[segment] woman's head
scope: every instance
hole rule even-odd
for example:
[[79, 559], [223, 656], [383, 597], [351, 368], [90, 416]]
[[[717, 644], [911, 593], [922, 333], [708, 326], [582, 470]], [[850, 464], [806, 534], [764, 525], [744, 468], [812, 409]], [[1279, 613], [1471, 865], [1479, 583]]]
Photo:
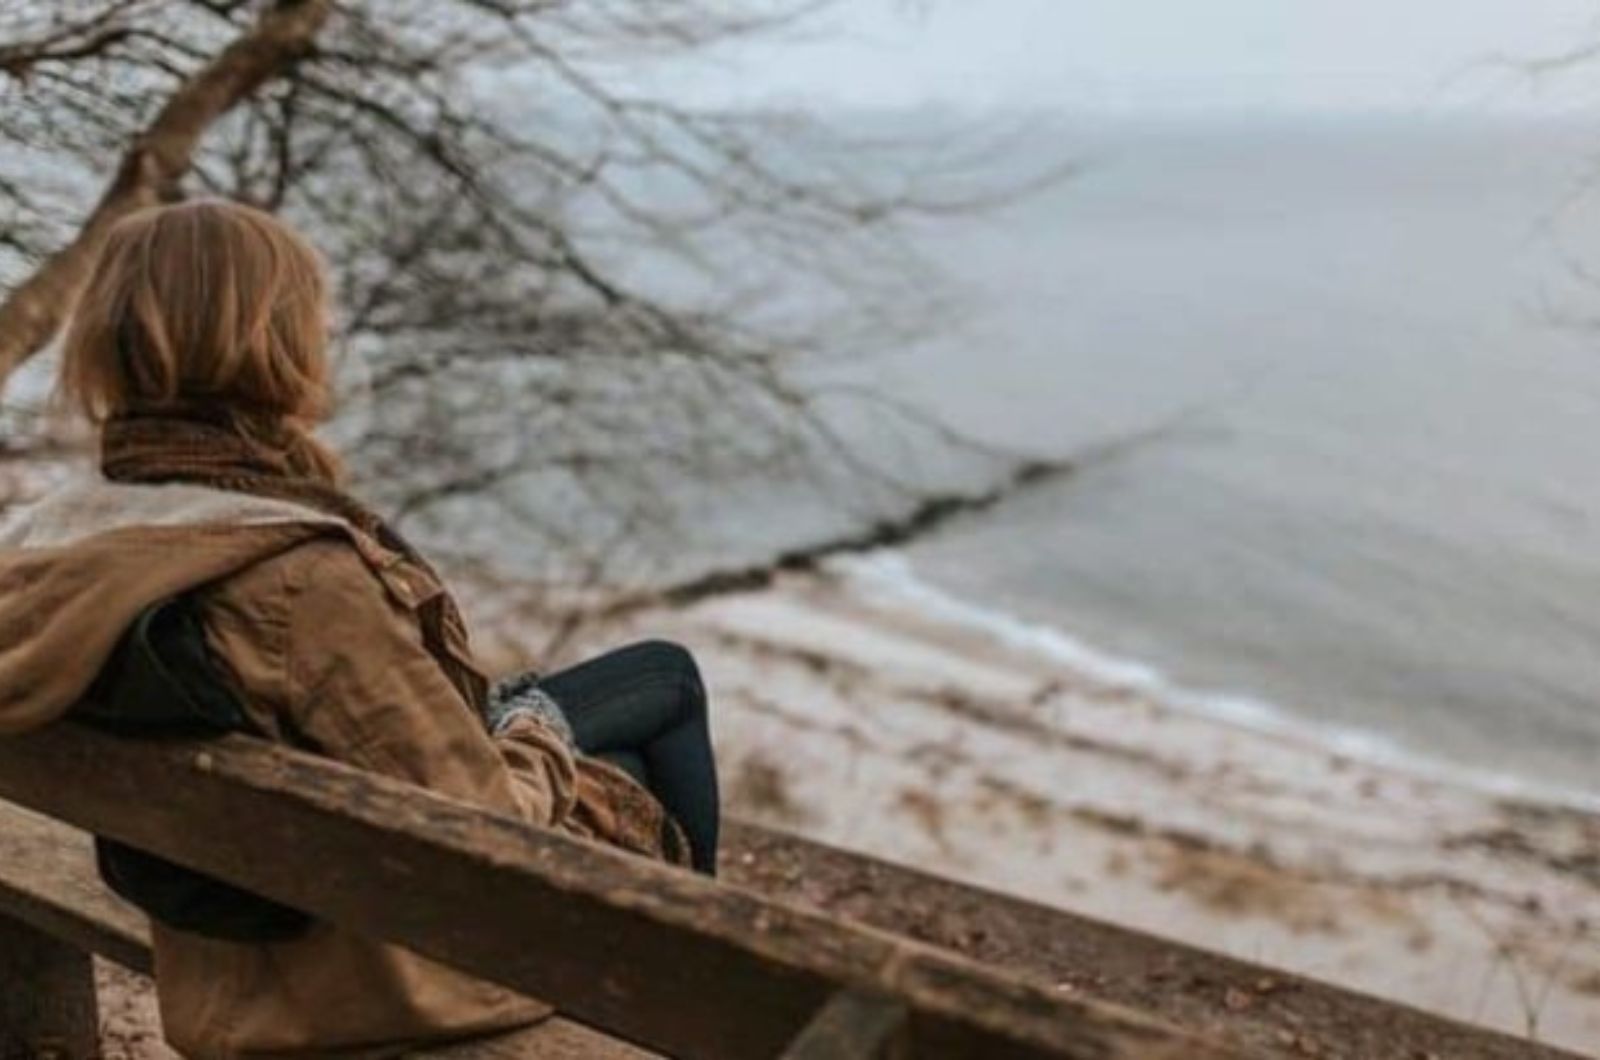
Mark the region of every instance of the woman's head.
[[302, 428], [326, 415], [329, 405], [327, 285], [320, 257], [301, 236], [267, 213], [227, 201], [202, 200], [144, 210], [122, 220], [113, 227], [74, 314], [66, 339], [62, 381], [64, 395], [95, 423], [132, 411], [199, 408], [257, 428]]

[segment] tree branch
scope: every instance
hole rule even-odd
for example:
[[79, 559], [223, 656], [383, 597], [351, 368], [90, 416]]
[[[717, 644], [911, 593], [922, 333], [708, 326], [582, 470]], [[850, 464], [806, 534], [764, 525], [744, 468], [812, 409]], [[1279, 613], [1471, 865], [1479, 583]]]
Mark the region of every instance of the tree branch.
[[132, 142], [104, 193], [73, 241], [50, 258], [0, 304], [0, 391], [13, 371], [52, 340], [68, 315], [110, 227], [129, 213], [175, 195], [180, 180], [190, 170], [197, 147], [207, 130], [222, 116], [305, 55], [334, 7], [332, 0], [277, 0], [244, 35], [238, 38], [173, 93], [151, 124]]

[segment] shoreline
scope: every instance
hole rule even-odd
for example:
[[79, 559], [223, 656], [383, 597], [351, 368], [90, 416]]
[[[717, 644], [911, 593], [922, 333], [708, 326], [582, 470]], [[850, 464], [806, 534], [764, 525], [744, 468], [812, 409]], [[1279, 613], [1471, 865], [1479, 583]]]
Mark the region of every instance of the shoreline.
[[[769, 588], [720, 596], [679, 609], [648, 610], [584, 633], [543, 665], [548, 669], [625, 640], [659, 635], [684, 642], [699, 656], [715, 700], [714, 725], [730, 813], [823, 842], [1567, 1048], [1592, 1051], [1600, 1040], [1600, 817], [1578, 808], [1498, 793], [1382, 763], [1290, 733], [1266, 731], [1178, 707], [1131, 682], [1067, 667], [1061, 659], [869, 590], [837, 564], [817, 574], [784, 574]], [[522, 666], [539, 625], [507, 614], [479, 624], [484, 657], [500, 670]]]
[[961, 599], [921, 578], [902, 555], [894, 552], [844, 558], [829, 565], [828, 575], [845, 582], [845, 591], [859, 604], [882, 615], [887, 622], [902, 622], [917, 610], [932, 610], [937, 622], [967, 630], [975, 640], [992, 640], [1025, 653], [1036, 652], [1102, 683], [1158, 699], [1165, 705], [1198, 718], [1244, 729], [1266, 738], [1296, 743], [1310, 751], [1343, 757], [1364, 766], [1474, 791], [1489, 797], [1600, 815], [1600, 791], [1543, 784], [1525, 773], [1507, 770], [1493, 771], [1409, 748], [1398, 739], [1375, 729], [1337, 726], [1299, 713], [1253, 694], [1193, 688], [1175, 683], [1154, 665], [1110, 654], [1052, 625], [1020, 619], [1004, 611]]

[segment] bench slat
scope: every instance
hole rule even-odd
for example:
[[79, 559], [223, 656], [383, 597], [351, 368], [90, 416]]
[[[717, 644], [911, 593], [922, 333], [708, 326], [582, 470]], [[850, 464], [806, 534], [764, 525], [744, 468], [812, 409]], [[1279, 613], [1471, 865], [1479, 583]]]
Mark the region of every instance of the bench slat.
[[[711, 1059], [777, 1056], [837, 989], [855, 988], [892, 994], [909, 1007], [912, 1046], [919, 1055], [950, 1057], [1238, 1056], [1119, 1008], [1074, 1000], [939, 951], [769, 901], [640, 859], [492, 815], [392, 780], [239, 736], [203, 745], [132, 743], [66, 724], [0, 742], [0, 796], [166, 856], [549, 1001], [587, 1023], [672, 1055]], [[480, 919], [492, 907], [499, 919], [491, 926]]]
[[100, 882], [95, 870], [91, 839], [87, 834], [18, 807], [0, 804], [0, 912], [20, 921], [30, 923], [88, 953], [99, 955], [141, 974], [151, 973], [151, 955], [144, 915], [111, 894]]
[[[151, 972], [151, 949], [144, 916], [106, 890], [96, 875], [90, 836], [85, 832], [0, 801], [0, 923], [7, 917], [29, 924], [85, 953], [100, 956], [145, 975]], [[550, 1060], [647, 1060], [653, 1055], [558, 1016], [525, 1031], [412, 1052], [413, 1056], [444, 1060], [512, 1060], [533, 1057]], [[8, 982], [0, 972], [0, 983]]]
[[892, 1056], [891, 1047], [903, 1043], [908, 1014], [905, 1006], [893, 998], [846, 989], [834, 995], [785, 1052], [780, 1060], [883, 1060]]

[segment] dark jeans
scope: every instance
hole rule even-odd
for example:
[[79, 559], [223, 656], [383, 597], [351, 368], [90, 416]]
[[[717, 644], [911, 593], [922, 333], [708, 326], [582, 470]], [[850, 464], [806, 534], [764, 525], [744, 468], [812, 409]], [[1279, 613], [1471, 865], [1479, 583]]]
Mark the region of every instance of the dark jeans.
[[689, 842], [695, 870], [714, 876], [720, 819], [718, 785], [710, 737], [706, 695], [696, 662], [685, 648], [665, 641], [649, 641], [625, 647], [541, 678], [538, 685], [562, 707], [581, 751], [619, 766], [648, 788], [681, 826]]

